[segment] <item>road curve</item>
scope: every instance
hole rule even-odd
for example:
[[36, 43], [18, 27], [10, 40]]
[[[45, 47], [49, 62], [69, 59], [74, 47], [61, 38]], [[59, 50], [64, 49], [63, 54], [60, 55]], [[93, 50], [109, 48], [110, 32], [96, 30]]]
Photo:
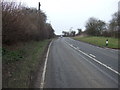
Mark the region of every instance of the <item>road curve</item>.
[[[44, 88], [118, 88], [118, 77], [119, 75], [110, 69], [116, 70], [115, 71], [119, 73], [118, 70], [118, 51], [113, 50], [104, 48], [100, 48], [96, 46], [74, 40], [70, 38], [68, 38], [62, 37], [64, 38], [60, 38], [53, 41], [51, 46], [48, 58], [46, 72], [45, 79]], [[103, 64], [96, 62], [94, 60], [94, 59], [97, 60]], [[110, 68], [106, 68], [104, 65], [108, 66]], [[91, 57], [93, 58], [90, 58]]]

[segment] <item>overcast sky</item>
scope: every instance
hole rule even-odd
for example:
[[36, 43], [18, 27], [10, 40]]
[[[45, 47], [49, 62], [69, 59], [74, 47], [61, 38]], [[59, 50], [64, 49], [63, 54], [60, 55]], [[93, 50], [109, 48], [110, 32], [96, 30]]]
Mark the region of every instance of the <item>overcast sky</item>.
[[54, 29], [56, 34], [61, 34], [63, 30], [65, 31], [69, 31], [70, 28], [73, 27], [72, 30], [76, 30], [76, 32], [78, 28], [80, 28], [84, 30], [85, 28], [86, 21], [91, 17], [94, 17], [106, 21], [104, 22], [109, 22], [111, 20], [112, 16], [113, 13], [117, 12], [118, 8], [118, 1], [120, 0], [19, 0], [17, 1], [23, 2], [29, 7], [33, 7], [38, 8], [38, 2], [41, 2], [41, 10], [42, 10], [46, 13], [48, 18], [47, 22], [50, 22]]

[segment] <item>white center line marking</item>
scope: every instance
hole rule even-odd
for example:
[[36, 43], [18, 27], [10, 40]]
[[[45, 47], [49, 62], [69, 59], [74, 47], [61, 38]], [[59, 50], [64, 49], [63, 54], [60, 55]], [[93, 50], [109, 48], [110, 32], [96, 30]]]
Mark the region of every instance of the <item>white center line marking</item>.
[[79, 50], [79, 47], [76, 48]]
[[88, 54], [91, 56], [95, 58], [96, 56], [92, 54]]
[[[90, 58], [101, 65], [110, 70], [119, 75], [120, 75], [120, 73], [117, 71], [113, 69], [109, 66], [108, 66], [105, 64], [94, 58], [84, 52], [79, 49], [78, 51]], [[73, 46], [71, 46], [67, 41], [67, 44], [76, 50], [78, 49], [76, 48]]]

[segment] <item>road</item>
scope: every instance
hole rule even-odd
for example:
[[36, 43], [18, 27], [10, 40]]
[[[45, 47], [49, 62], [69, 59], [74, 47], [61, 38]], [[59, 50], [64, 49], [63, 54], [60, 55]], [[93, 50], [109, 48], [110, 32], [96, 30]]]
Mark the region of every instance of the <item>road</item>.
[[64, 38], [59, 38], [53, 41], [51, 45], [50, 50], [48, 57], [46, 69], [45, 79], [44, 84], [44, 88], [118, 88], [118, 77], [120, 74], [118, 71], [118, 52], [119, 51], [106, 48], [101, 48], [96, 46], [81, 42], [77, 41], [67, 37], [62, 37]]

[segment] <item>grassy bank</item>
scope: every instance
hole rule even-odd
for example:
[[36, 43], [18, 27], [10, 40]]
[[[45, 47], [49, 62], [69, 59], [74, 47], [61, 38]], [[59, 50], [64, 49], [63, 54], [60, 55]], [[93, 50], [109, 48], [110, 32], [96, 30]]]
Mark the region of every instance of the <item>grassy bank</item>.
[[92, 44], [102, 47], [106, 47], [106, 43], [105, 45], [106, 39], [108, 39], [109, 43], [107, 47], [110, 48], [119, 48], [120, 50], [120, 46], [118, 45], [118, 41], [120, 41], [116, 38], [108, 37], [98, 37], [92, 36], [86, 37], [82, 37], [76, 36], [78, 37], [74, 37], [73, 39], [78, 40]]
[[30, 84], [32, 78], [32, 74], [36, 71], [36, 69], [41, 62], [43, 60], [41, 60], [44, 55], [43, 54], [50, 40], [46, 40], [38, 42], [34, 41], [29, 42], [22, 44], [24, 43], [14, 46], [8, 47], [3, 49], [3, 69], [2, 67], [3, 71], [2, 75], [3, 81], [2, 79], [3, 83], [3, 87], [6, 88], [28, 88]]

